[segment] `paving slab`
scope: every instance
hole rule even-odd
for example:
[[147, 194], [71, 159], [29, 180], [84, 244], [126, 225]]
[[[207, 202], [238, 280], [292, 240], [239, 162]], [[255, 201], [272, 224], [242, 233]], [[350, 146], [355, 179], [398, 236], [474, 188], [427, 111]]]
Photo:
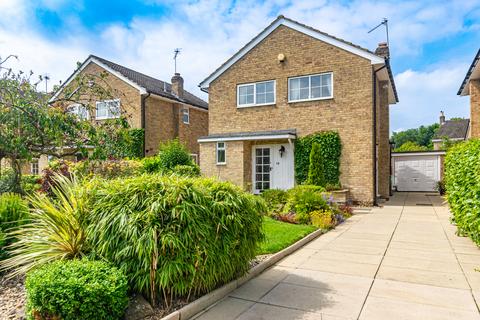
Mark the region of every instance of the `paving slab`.
[[[456, 235], [456, 228], [450, 224], [448, 208], [439, 196], [422, 193], [398, 193], [380, 208], [374, 208], [367, 213], [357, 214], [346, 223], [316, 239], [237, 289], [221, 302], [201, 314], [197, 319], [286, 320], [340, 320], [353, 319], [372, 320], [459, 319], [480, 320], [478, 304], [480, 300], [480, 273], [475, 270], [480, 264], [480, 251], [470, 239]], [[433, 206], [417, 206], [428, 203]]]

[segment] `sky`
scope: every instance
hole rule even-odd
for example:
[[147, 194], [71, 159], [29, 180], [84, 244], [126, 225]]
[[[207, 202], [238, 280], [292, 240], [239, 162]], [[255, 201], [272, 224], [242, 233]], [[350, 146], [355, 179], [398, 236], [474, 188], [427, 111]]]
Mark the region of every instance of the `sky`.
[[386, 40], [385, 30], [380, 28], [371, 33], [367, 32], [385, 17], [389, 20], [391, 62], [400, 102], [391, 106], [390, 121], [392, 132], [438, 122], [440, 109], [445, 111], [446, 117], [469, 117], [469, 97], [459, 97], [456, 93], [480, 45], [480, 0], [371, 1], [279, 0], [254, 1], [200, 0], [196, 1], [168, 0], [118, 0], [114, 1], [80, 0], [0, 0], [0, 57], [16, 54], [19, 61], [9, 60], [9, 67], [50, 75], [49, 89], [67, 78], [74, 70], [78, 61], [84, 61], [91, 53], [163, 80], [170, 81], [174, 71], [173, 49], [182, 48], [178, 60], [178, 71], [184, 76], [186, 89], [207, 100], [207, 95], [199, 90], [198, 84], [233, 54], [273, 21], [280, 14], [372, 50], [381, 42]]

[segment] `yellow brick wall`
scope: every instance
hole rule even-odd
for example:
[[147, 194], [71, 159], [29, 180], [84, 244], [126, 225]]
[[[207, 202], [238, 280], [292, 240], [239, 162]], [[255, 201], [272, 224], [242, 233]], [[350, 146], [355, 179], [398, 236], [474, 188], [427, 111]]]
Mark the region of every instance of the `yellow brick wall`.
[[244, 142], [242, 141], [231, 141], [226, 143], [226, 165], [216, 165], [216, 142], [208, 143], [200, 143], [200, 161], [202, 174], [208, 177], [214, 177], [220, 180], [226, 181], [230, 181], [245, 188], [247, 187], [246, 184], [250, 181], [245, 181], [245, 173], [244, 168], [245, 162], [245, 158], [249, 158], [248, 150], [245, 151]]
[[[191, 153], [195, 154], [199, 154], [199, 146], [198, 139], [199, 137], [208, 135], [208, 112], [191, 107], [185, 106], [180, 106], [179, 113], [179, 130], [178, 134], [180, 141], [184, 142], [187, 146]], [[189, 124], [184, 124], [182, 120], [182, 116], [181, 111], [182, 108], [189, 108], [189, 112], [190, 120]]]
[[378, 162], [378, 194], [383, 198], [389, 198], [390, 192], [390, 155], [389, 132], [389, 111], [387, 81], [380, 81], [377, 86], [377, 136], [378, 156], [377, 154]]
[[470, 80], [469, 86], [470, 96], [470, 136], [473, 138], [480, 138], [480, 80]]
[[[300, 136], [324, 130], [337, 130], [340, 134], [343, 146], [341, 165], [341, 181], [344, 186], [350, 188], [352, 196], [357, 200], [373, 201], [372, 116], [372, 69], [370, 61], [315, 39], [284, 26], [281, 26], [211, 84], [209, 90], [209, 134], [232, 132], [274, 130], [295, 128]], [[288, 103], [287, 81], [289, 77], [333, 71], [334, 99], [306, 102]], [[276, 105], [259, 107], [236, 109], [236, 84], [259, 81], [276, 79]], [[217, 173], [217, 167], [210, 161], [201, 164], [205, 173]], [[211, 152], [214, 157], [214, 148], [201, 146], [201, 152]], [[277, 57], [282, 52], [286, 57], [285, 63], [279, 63]], [[236, 178], [243, 173], [231, 173], [227, 174]], [[235, 166], [236, 170], [243, 170], [243, 166]], [[208, 159], [210, 155], [202, 155], [202, 159]], [[220, 168], [219, 172], [226, 171]]]

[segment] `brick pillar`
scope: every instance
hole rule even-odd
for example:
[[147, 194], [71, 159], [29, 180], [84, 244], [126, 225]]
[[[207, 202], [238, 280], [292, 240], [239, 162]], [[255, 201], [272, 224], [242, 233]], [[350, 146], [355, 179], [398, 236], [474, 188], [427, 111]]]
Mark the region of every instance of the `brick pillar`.
[[475, 80], [470, 80], [469, 84], [470, 100], [470, 115], [471, 137], [474, 138], [480, 138], [480, 79]]
[[377, 122], [377, 135], [378, 157], [378, 169], [377, 173], [378, 177], [378, 192], [381, 198], [389, 198], [390, 190], [390, 155], [389, 132], [389, 114], [388, 91], [388, 81], [379, 81], [378, 86]]

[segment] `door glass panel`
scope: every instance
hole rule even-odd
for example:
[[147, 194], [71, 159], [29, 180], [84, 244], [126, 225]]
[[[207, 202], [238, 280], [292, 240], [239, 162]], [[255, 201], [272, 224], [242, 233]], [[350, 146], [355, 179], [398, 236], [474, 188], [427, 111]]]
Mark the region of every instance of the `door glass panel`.
[[270, 188], [271, 171], [270, 162], [271, 164], [270, 155], [270, 148], [256, 148], [255, 153], [255, 190], [260, 191], [265, 190]]

